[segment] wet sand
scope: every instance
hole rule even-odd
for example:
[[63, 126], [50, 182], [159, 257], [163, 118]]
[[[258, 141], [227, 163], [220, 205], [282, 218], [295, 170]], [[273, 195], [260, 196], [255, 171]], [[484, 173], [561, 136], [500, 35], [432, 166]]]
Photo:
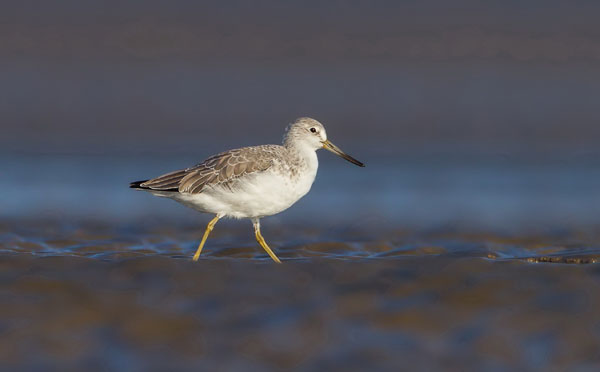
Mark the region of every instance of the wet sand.
[[309, 370], [432, 369], [463, 370], [465, 366], [474, 369], [592, 369], [600, 365], [600, 322], [597, 316], [600, 305], [600, 269], [594, 264], [600, 257], [597, 233], [565, 232], [542, 235], [473, 233], [450, 229], [424, 232], [395, 230], [380, 233], [381, 239], [367, 240], [340, 237], [323, 242], [312, 229], [296, 230], [297, 244], [280, 244], [291, 231], [269, 231], [274, 248], [285, 264], [273, 265], [244, 228], [216, 230], [198, 263], [190, 262], [199, 233], [196, 229], [167, 225], [139, 228], [97, 224], [67, 225], [54, 222], [3, 222], [0, 237], [1, 260], [0, 357], [3, 368], [104, 370], [109, 369], [145, 370], [202, 368], [208, 370], [290, 369]]

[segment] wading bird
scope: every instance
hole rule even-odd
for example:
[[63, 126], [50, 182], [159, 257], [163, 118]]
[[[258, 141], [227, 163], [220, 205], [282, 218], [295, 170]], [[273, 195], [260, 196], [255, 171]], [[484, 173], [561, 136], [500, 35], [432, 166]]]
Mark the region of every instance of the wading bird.
[[253, 224], [256, 239], [273, 260], [280, 264], [280, 261], [266, 243], [260, 231], [260, 219], [286, 210], [307, 193], [310, 189], [316, 176], [318, 165], [317, 150], [324, 148], [361, 167], [365, 167], [363, 163], [346, 154], [327, 139], [326, 131], [321, 123], [311, 118], [299, 118], [287, 127], [282, 145], [263, 145], [230, 150], [210, 157], [203, 162], [192, 167], [165, 174], [154, 179], [132, 182], [129, 187], [150, 192], [155, 195], [172, 199], [201, 212], [214, 214], [215, 216], [209, 223], [192, 260], [197, 261], [208, 236], [220, 218], [225, 217], [238, 218], [250, 218]]

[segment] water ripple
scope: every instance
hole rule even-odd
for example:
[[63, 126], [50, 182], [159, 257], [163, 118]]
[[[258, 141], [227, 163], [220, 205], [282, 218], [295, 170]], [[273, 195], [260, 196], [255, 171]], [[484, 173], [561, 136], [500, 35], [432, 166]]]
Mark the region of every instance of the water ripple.
[[[442, 232], [425, 232], [389, 231], [381, 232], [376, 239], [348, 240], [342, 235], [335, 237], [325, 231], [321, 234], [313, 229], [288, 231], [281, 229], [273, 233], [275, 238], [271, 243], [278, 255], [285, 260], [333, 259], [338, 260], [369, 260], [398, 259], [417, 256], [442, 256], [462, 258], [473, 257], [494, 260], [518, 260], [535, 263], [596, 263], [600, 257], [596, 234], [564, 233], [559, 237], [551, 234], [514, 235], [487, 233], [470, 233], [458, 231]], [[5, 227], [0, 233], [0, 253], [15, 255], [23, 254], [42, 257], [55, 256], [77, 256], [103, 260], [119, 260], [151, 256], [156, 256], [188, 259], [194, 254], [201, 232], [196, 228], [181, 228], [163, 225], [149, 229], [128, 229], [121, 226], [69, 225], [54, 225], [49, 234], [47, 223], [30, 224], [12, 229]], [[210, 237], [201, 259], [239, 259], [268, 260], [268, 257], [243, 228], [235, 229], [224, 229]], [[290, 236], [291, 244], [286, 242], [286, 236]]]

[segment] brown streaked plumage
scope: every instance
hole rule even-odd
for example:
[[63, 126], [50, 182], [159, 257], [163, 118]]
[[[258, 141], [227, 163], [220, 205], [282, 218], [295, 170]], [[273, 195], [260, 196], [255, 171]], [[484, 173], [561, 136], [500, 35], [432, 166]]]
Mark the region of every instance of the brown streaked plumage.
[[273, 165], [275, 159], [284, 155], [285, 147], [274, 145], [264, 145], [231, 150], [212, 156], [201, 163], [189, 168], [168, 173], [153, 179], [132, 183], [131, 187], [136, 187], [159, 191], [175, 191], [194, 194], [201, 193], [205, 187], [223, 186], [228, 187], [237, 179], [246, 175], [267, 170]]

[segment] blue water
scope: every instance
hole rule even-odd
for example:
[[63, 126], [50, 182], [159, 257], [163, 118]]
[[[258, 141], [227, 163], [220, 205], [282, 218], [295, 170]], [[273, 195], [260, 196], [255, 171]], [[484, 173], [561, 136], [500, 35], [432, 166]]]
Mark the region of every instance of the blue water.
[[[303, 223], [315, 226], [353, 225], [422, 228], [450, 225], [459, 225], [497, 230], [526, 228], [591, 227], [600, 224], [600, 165], [590, 161], [543, 162], [522, 160], [499, 161], [495, 158], [425, 156], [397, 157], [362, 154], [367, 168], [357, 168], [327, 153], [320, 153], [321, 162], [317, 179], [310, 193], [287, 211], [268, 219], [272, 224]], [[209, 153], [198, 155], [57, 155], [5, 155], [0, 158], [0, 187], [2, 191], [0, 213], [1, 218], [80, 218], [115, 221], [129, 221], [136, 218], [152, 218], [158, 220], [201, 220], [198, 214], [171, 201], [127, 188], [129, 181], [147, 178], [191, 165], [206, 157]]]

